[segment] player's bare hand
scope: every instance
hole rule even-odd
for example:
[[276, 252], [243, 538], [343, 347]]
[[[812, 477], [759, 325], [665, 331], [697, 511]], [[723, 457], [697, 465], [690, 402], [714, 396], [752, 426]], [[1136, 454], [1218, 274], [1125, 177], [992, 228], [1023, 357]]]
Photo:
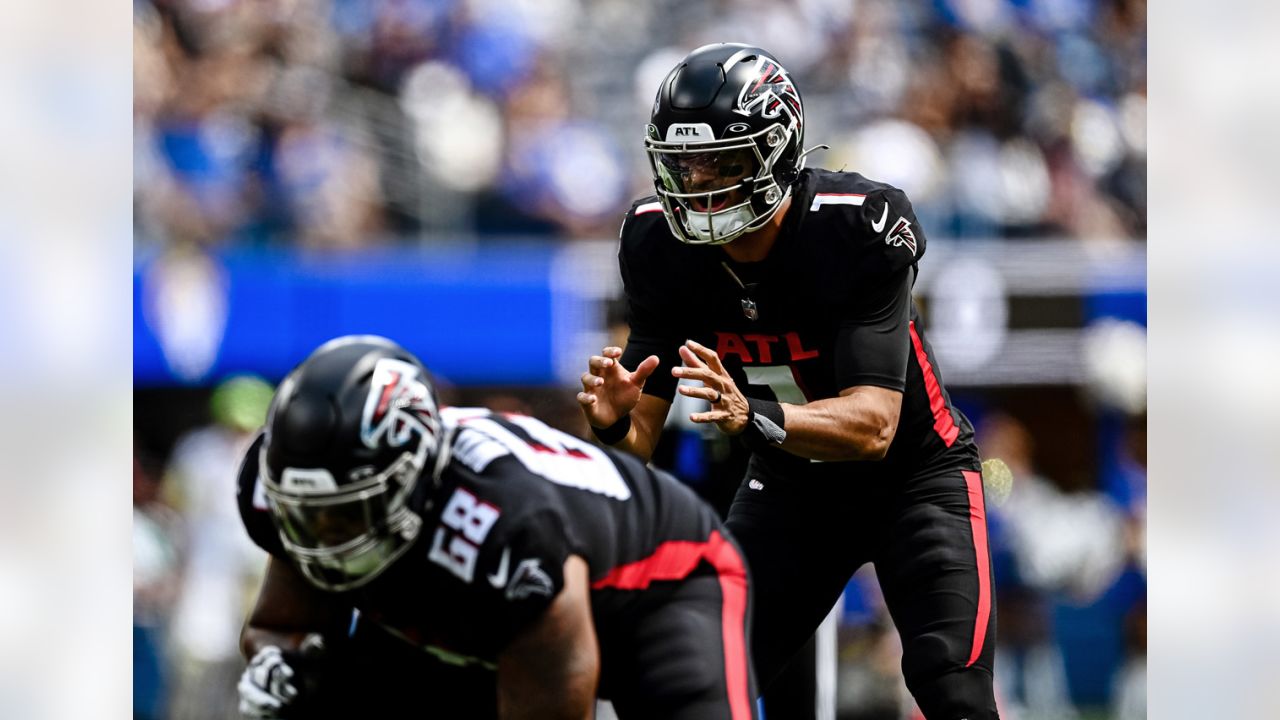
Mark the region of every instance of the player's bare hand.
[[659, 364], [659, 358], [655, 355], [648, 356], [632, 372], [625, 369], [620, 362], [622, 348], [611, 346], [603, 349], [601, 355], [590, 357], [587, 370], [581, 377], [583, 391], [577, 394], [577, 399], [589, 424], [597, 428], [609, 427], [631, 411], [638, 402], [645, 382]]
[[724, 367], [715, 351], [689, 339], [679, 351], [685, 366], [671, 369], [675, 377], [702, 381], [703, 387], [681, 385], [677, 388], [681, 394], [706, 400], [712, 404], [708, 412], [691, 413], [690, 420], [696, 423], [713, 423], [726, 435], [737, 435], [744, 431], [750, 418], [750, 407], [747, 400]]

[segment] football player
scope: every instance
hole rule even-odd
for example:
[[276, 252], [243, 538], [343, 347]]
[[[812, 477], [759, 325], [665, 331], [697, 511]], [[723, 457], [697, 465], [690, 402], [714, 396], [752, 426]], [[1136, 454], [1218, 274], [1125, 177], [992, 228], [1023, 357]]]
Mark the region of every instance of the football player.
[[694, 50], [667, 75], [659, 88], [644, 140], [657, 194], [635, 202], [621, 226], [619, 260], [631, 329], [625, 350], [610, 346], [589, 360], [577, 401], [602, 442], [649, 458], [681, 380], [678, 392], [711, 404], [689, 418], [741, 439], [754, 451], [726, 522], [746, 554], [753, 573], [757, 618], [752, 655], [767, 699], [767, 685], [810, 637], [860, 565], [872, 563], [902, 641], [905, 681], [928, 720], [978, 720], [998, 717], [991, 684], [995, 619], [979, 457], [970, 423], [952, 404], [910, 293], [927, 239], [903, 190], [856, 173], [804, 168], [804, 112], [797, 86], [779, 61], [760, 47], [718, 43]]
[[[679, 482], [626, 454], [604, 450], [524, 416], [495, 414], [485, 409], [439, 408], [429, 373], [413, 355], [383, 337], [351, 336], [325, 343], [285, 378], [275, 395], [264, 431], [249, 450], [239, 480], [239, 507], [250, 537], [272, 556], [261, 593], [241, 638], [249, 663], [240, 683], [242, 712], [255, 717], [333, 716], [340, 713], [323, 694], [341, 685], [375, 703], [388, 684], [359, 663], [335, 673], [321, 661], [346, 637], [354, 608], [361, 623], [374, 625], [419, 654], [493, 674], [497, 692], [459, 700], [452, 685], [433, 684], [430, 676], [397, 675], [420, 713], [433, 717], [590, 718], [598, 695], [612, 700], [619, 718], [755, 718], [755, 695], [746, 642], [750, 611], [747, 572], [738, 550], [711, 510]], [[356, 716], [406, 716], [384, 701], [379, 710], [356, 702]]]

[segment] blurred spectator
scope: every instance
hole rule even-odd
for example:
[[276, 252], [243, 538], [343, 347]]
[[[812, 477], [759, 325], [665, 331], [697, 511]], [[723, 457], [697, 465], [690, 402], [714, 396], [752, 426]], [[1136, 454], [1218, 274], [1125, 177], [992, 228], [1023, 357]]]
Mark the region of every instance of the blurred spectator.
[[1147, 719], [1146, 628], [1146, 606], [1145, 601], [1127, 616], [1125, 630], [1127, 659], [1116, 679], [1116, 687], [1114, 692], [1113, 715], [1116, 720], [1143, 720]]
[[238, 650], [238, 636], [265, 566], [264, 558], [244, 533], [236, 503], [235, 483], [240, 460], [263, 421], [274, 388], [257, 378], [239, 377], [224, 381], [212, 394], [209, 407], [214, 423], [183, 435], [173, 450], [166, 479], [169, 492], [186, 523], [186, 562], [173, 612], [170, 643], [181, 677], [173, 699], [173, 719], [235, 718], [235, 688], [243, 663]]
[[1003, 702], [1002, 711], [1013, 717], [1069, 720], [1078, 716], [1069, 698], [1064, 657], [1054, 635], [1051, 604], [1053, 592], [1066, 585], [1071, 571], [1066, 565], [1079, 565], [1066, 557], [1082, 555], [1063, 549], [1056, 552], [1044, 547], [1061, 528], [1035, 525], [1059, 517], [1065, 505], [1053, 505], [1058, 496], [1049, 481], [1037, 474], [1033, 463], [1034, 441], [1026, 426], [1010, 416], [999, 414], [986, 418], [979, 426], [978, 441], [984, 457], [1002, 459], [1014, 476], [1012, 491], [1004, 502], [988, 503], [988, 518], [994, 569], [996, 578], [999, 631], [997, 635], [998, 693]]
[[177, 514], [160, 500], [160, 482], [151, 464], [135, 452], [133, 463], [133, 508], [132, 539], [134, 573], [133, 586], [133, 703], [135, 720], [160, 720], [167, 717], [171, 688], [170, 663], [165, 641], [170, 609], [176, 593], [179, 572], [181, 523]]

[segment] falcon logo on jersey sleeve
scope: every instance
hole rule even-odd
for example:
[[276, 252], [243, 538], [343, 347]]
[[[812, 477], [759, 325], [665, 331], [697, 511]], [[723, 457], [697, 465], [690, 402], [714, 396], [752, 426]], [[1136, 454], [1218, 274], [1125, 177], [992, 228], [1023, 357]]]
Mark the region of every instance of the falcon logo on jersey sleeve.
[[531, 558], [522, 561], [513, 574], [504, 596], [509, 600], [520, 600], [534, 595], [551, 596], [555, 593], [554, 583], [546, 571], [542, 569], [538, 558]]
[[889, 246], [905, 246], [911, 251], [913, 255], [917, 253], [917, 240], [911, 228], [911, 223], [904, 217], [899, 217], [897, 221], [888, 234], [885, 241]]

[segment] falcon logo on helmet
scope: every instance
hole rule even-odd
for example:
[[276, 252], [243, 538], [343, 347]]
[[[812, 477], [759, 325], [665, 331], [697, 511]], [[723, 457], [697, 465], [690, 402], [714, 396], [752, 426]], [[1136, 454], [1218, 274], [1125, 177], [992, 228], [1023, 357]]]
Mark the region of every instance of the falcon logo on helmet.
[[374, 370], [362, 417], [361, 440], [367, 447], [376, 448], [383, 439], [391, 447], [401, 447], [410, 440], [415, 431], [434, 437], [438, 419], [438, 410], [425, 383], [419, 378], [418, 369], [413, 364], [393, 358], [383, 358], [378, 360]]
[[738, 96], [736, 112], [745, 115], [751, 115], [757, 112], [764, 118], [776, 118], [785, 113], [798, 127], [803, 124], [800, 98], [786, 71], [775, 60], [761, 55], [756, 62], [757, 76], [743, 84]]

